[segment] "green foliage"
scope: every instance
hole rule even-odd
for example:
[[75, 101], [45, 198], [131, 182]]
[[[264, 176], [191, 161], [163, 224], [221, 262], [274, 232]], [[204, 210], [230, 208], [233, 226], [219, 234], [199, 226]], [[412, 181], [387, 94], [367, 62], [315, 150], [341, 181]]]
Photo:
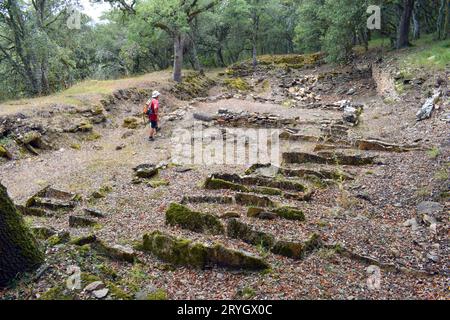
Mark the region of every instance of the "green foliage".
[[[45, 0], [43, 10], [29, 1], [3, 0], [0, 6], [0, 101], [25, 97], [45, 95], [72, 87], [63, 103], [78, 104], [84, 103], [76, 95], [87, 93], [109, 93], [108, 83], [87, 82], [83, 85], [75, 85], [83, 80], [92, 79], [105, 80], [131, 76], [169, 68], [174, 61], [174, 39], [181, 35], [184, 39], [183, 45], [184, 67], [223, 67], [251, 58], [255, 46], [261, 64], [265, 64], [265, 56], [323, 51], [328, 62], [345, 61], [357, 50], [390, 46], [394, 48], [403, 4], [401, 0], [389, 1], [374, 0], [371, 4], [382, 6], [382, 30], [368, 33], [366, 26], [368, 1], [364, 0], [136, 0], [131, 7], [131, 1], [113, 0], [103, 1], [112, 4], [111, 10], [104, 14], [104, 23], [94, 24], [87, 15], [82, 15], [81, 29], [68, 29], [67, 22], [70, 12], [68, 8], [78, 4], [77, 0]], [[417, 39], [410, 35], [410, 43], [422, 48], [408, 53], [404, 63], [413, 67], [423, 66], [435, 70], [443, 70], [448, 66], [449, 56], [448, 24], [449, 10], [444, 0], [434, 1], [416, 1], [414, 19], [420, 26], [421, 38]], [[299, 68], [304, 66], [304, 61], [297, 63], [285, 62], [285, 68]], [[230, 86], [244, 91], [250, 89], [245, 84], [230, 82]], [[9, 17], [22, 22], [22, 26], [12, 23]], [[411, 20], [411, 29], [413, 34], [415, 24]], [[195, 90], [190, 90], [194, 96], [198, 96]], [[200, 89], [196, 83], [192, 89]]]
[[425, 68], [438, 71], [439, 70], [445, 70], [445, 68], [448, 68], [450, 59], [450, 40], [438, 41], [436, 42], [431, 39], [431, 37], [424, 37], [424, 38], [414, 43], [420, 46], [420, 49], [413, 51], [407, 54], [401, 65], [404, 67], [408, 66], [414, 68]]

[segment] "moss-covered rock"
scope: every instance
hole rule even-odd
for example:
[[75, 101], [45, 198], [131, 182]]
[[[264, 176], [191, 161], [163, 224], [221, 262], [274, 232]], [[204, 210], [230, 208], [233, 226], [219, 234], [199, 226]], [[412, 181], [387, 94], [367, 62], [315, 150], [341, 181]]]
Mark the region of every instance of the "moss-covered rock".
[[193, 267], [202, 269], [208, 266], [217, 266], [235, 270], [261, 270], [266, 269], [270, 266], [266, 262], [259, 258], [239, 251], [229, 249], [217, 244], [211, 247], [185, 239], [178, 238], [156, 231], [152, 233], [144, 235], [143, 244], [143, 250], [150, 252], [162, 260], [173, 264]]
[[322, 243], [320, 236], [317, 234], [313, 234], [307, 241], [303, 242], [294, 242], [282, 240], [276, 242], [274, 246], [271, 250], [273, 253], [295, 259], [300, 259], [304, 258], [307, 254], [316, 249], [320, 247]]
[[247, 211], [247, 216], [252, 218], [256, 217], [261, 213], [265, 211], [265, 209], [264, 208], [256, 207], [249, 207]]
[[91, 235], [83, 236], [79, 237], [71, 240], [70, 243], [71, 244], [79, 246], [84, 246], [84, 245], [93, 243], [97, 241], [97, 238], [95, 234], [89, 234]]
[[206, 247], [194, 243], [190, 240], [177, 238], [157, 231], [150, 234], [145, 234], [143, 238], [143, 250], [150, 252], [162, 260], [177, 265], [181, 265], [190, 266], [198, 268], [204, 268], [207, 263], [207, 257], [208, 253]]
[[266, 248], [271, 248], [275, 242], [275, 238], [271, 235], [266, 233], [253, 230], [252, 227], [246, 224], [235, 219], [229, 219], [227, 226], [227, 236], [231, 238], [243, 240], [245, 242], [254, 245], [260, 245]]
[[204, 185], [205, 189], [215, 190], [226, 189], [243, 192], [249, 192], [250, 190], [245, 186], [235, 183], [212, 177], [208, 177]]
[[97, 221], [93, 219], [88, 217], [82, 216], [71, 215], [70, 217], [69, 215], [69, 226], [72, 228], [78, 228], [91, 227], [95, 226], [98, 222]]
[[305, 216], [303, 211], [290, 207], [281, 207], [273, 210], [273, 212], [277, 214], [278, 216], [283, 218], [285, 219], [292, 220], [305, 221]]
[[187, 100], [199, 97], [204, 97], [208, 96], [208, 91], [215, 83], [213, 80], [199, 73], [193, 72], [184, 76], [182, 82], [178, 83], [172, 88], [171, 92], [179, 99], [183, 100]]
[[277, 196], [281, 196], [283, 193], [283, 191], [279, 189], [275, 188], [267, 187], [254, 187], [253, 189], [252, 187], [252, 192], [258, 193], [266, 195]]
[[13, 158], [11, 153], [7, 150], [6, 146], [0, 145], [0, 158], [4, 158], [11, 159]]
[[310, 190], [306, 192], [294, 192], [296, 193], [287, 192], [283, 193], [283, 197], [286, 199], [300, 201], [309, 201], [311, 200], [314, 193], [314, 191], [312, 190]]
[[[217, 179], [223, 180], [229, 182], [246, 186], [254, 186], [249, 188], [254, 192], [261, 193], [271, 195], [279, 195], [283, 192], [280, 190], [285, 190], [301, 192], [305, 191], [307, 188], [305, 185], [297, 181], [290, 179], [284, 179], [279, 177], [275, 178], [271, 178], [263, 176], [255, 175], [244, 176], [240, 176], [236, 174], [223, 174], [215, 173], [210, 177]], [[253, 172], [258, 169], [249, 168], [247, 172]]]
[[77, 126], [75, 130], [76, 131], [85, 132], [89, 132], [93, 130], [93, 127], [92, 123], [88, 120], [82, 120]]
[[106, 281], [106, 286], [109, 290], [110, 295], [115, 299], [118, 300], [131, 300], [132, 298], [132, 296], [122, 289], [110, 281]]
[[59, 285], [49, 289], [39, 297], [39, 300], [74, 300], [75, 298], [74, 293], [70, 291], [63, 285]]
[[258, 257], [239, 251], [226, 248], [219, 244], [217, 244], [209, 250], [210, 254], [208, 256], [209, 264], [215, 265], [229, 269], [234, 270], [254, 270], [256, 271], [269, 269], [269, 264], [262, 259]]
[[124, 119], [122, 127], [123, 126], [124, 128], [133, 129], [137, 129], [139, 125], [138, 120], [137, 118], [133, 117], [128, 117]]
[[265, 196], [257, 196], [252, 194], [244, 193], [237, 193], [235, 196], [236, 203], [242, 205], [246, 206], [267, 207], [274, 207], [276, 206], [274, 202], [267, 197]]
[[160, 179], [162, 180], [152, 180], [148, 181], [147, 185], [153, 188], [159, 188], [157, 187], [167, 186], [169, 185], [169, 181]]
[[241, 91], [248, 91], [252, 88], [251, 87], [247, 81], [244, 79], [239, 77], [237, 78], [224, 79], [224, 85], [226, 85], [229, 89]]
[[55, 246], [61, 244], [66, 243], [70, 241], [70, 233], [66, 231], [62, 231], [52, 236], [47, 239], [47, 243], [51, 246]]
[[78, 201], [80, 201], [80, 196], [76, 194], [69, 192], [52, 188], [51, 186], [47, 186], [39, 191], [34, 195], [28, 199], [25, 205], [28, 208], [41, 208], [53, 210], [58, 210], [60, 209], [65, 210], [72, 209], [76, 206]]
[[58, 233], [54, 229], [53, 228], [42, 226], [32, 226], [31, 229], [32, 232], [36, 238], [40, 239], [45, 240]]
[[225, 212], [224, 214], [219, 217], [222, 219], [227, 219], [236, 218], [240, 218], [240, 214], [238, 212], [228, 211], [230, 212]]
[[234, 199], [230, 196], [217, 196], [201, 195], [199, 196], [183, 196], [181, 203], [183, 204], [190, 203], [205, 203], [224, 204], [232, 204]]
[[170, 225], [177, 225], [183, 228], [196, 232], [204, 232], [214, 234], [224, 234], [224, 228], [218, 217], [211, 214], [207, 214], [193, 211], [186, 207], [182, 205], [175, 203], [171, 203], [166, 213], [166, 223]]
[[42, 217], [51, 216], [51, 213], [41, 208], [36, 208], [28, 207], [20, 205], [16, 205], [17, 208], [22, 215], [27, 216], [31, 216]]
[[124, 261], [132, 263], [136, 260], [136, 252], [130, 247], [116, 244], [114, 245], [110, 245], [101, 240], [97, 240], [90, 245], [95, 250], [100, 254], [105, 256], [111, 259], [120, 261]]
[[155, 177], [158, 173], [159, 172], [159, 168], [156, 165], [152, 164], [143, 164], [133, 168], [133, 169], [137, 178], [148, 179]]

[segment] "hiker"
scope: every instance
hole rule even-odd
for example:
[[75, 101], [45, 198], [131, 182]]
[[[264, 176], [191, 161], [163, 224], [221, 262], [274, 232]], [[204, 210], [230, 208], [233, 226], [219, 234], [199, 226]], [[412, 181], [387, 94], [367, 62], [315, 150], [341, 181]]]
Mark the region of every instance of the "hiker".
[[159, 128], [158, 127], [158, 120], [159, 102], [159, 98], [160, 94], [157, 90], [152, 93], [152, 99], [148, 100], [145, 107], [144, 112], [148, 117], [149, 123], [150, 124], [149, 141], [154, 141], [154, 137]]

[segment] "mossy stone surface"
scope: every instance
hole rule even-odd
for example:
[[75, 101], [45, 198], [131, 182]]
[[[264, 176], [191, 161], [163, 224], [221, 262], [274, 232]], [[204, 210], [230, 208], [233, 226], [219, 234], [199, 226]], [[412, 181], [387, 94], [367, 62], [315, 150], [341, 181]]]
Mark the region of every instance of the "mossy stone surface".
[[306, 219], [303, 211], [290, 207], [281, 207], [273, 210], [273, 212], [277, 214], [278, 216], [288, 220], [290, 220], [305, 221]]
[[266, 233], [253, 230], [250, 226], [246, 224], [235, 219], [229, 219], [227, 226], [227, 233], [228, 237], [241, 240], [247, 243], [254, 245], [260, 245], [266, 248], [271, 248], [275, 242], [275, 238], [271, 235]]
[[303, 242], [294, 242], [282, 240], [278, 241], [271, 250], [273, 253], [295, 259], [300, 259], [304, 258], [307, 254], [315, 249], [320, 247], [322, 243], [319, 234], [313, 234], [307, 241]]
[[223, 234], [225, 230], [219, 218], [211, 214], [196, 212], [191, 210], [185, 206], [175, 203], [171, 203], [166, 213], [166, 223], [169, 225], [177, 225], [181, 227], [195, 232], [217, 234]]
[[208, 91], [216, 82], [200, 73], [192, 72], [183, 77], [182, 82], [178, 83], [173, 87], [172, 92], [179, 99], [183, 100], [187, 100], [200, 97], [204, 97], [208, 96]]
[[265, 196], [257, 196], [252, 194], [244, 193], [238, 193], [235, 195], [236, 203], [238, 204], [246, 206], [265, 207], [275, 207], [275, 203]]
[[251, 87], [247, 81], [244, 79], [239, 77], [237, 78], [224, 79], [224, 83], [228, 88], [240, 91], [248, 91], [252, 88]]
[[247, 254], [243, 252], [225, 248], [222, 244], [217, 244], [213, 246], [209, 246], [186, 239], [179, 238], [157, 231], [144, 235], [142, 250], [150, 252], [162, 260], [176, 265], [180, 265], [203, 269], [208, 266], [217, 266], [235, 270], [252, 270], [254, 271], [268, 269], [269, 265], [265, 261], [258, 257]]
[[162, 260], [177, 265], [191, 266], [197, 268], [204, 268], [207, 263], [207, 252], [206, 248], [198, 244], [194, 244], [191, 240], [176, 238], [172, 236], [156, 231], [150, 234], [145, 234], [143, 240], [143, 250], [150, 252]]
[[214, 190], [227, 189], [235, 191], [245, 192], [249, 192], [250, 190], [246, 186], [225, 180], [212, 177], [209, 177], [205, 182], [204, 186], [206, 190], [207, 189]]

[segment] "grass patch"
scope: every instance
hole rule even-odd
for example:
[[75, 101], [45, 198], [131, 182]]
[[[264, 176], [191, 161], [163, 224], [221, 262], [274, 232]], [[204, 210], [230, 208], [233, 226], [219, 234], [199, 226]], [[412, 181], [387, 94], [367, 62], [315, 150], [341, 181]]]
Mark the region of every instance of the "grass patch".
[[443, 182], [448, 180], [449, 178], [449, 174], [447, 169], [443, 168], [439, 170], [434, 174], [434, 178], [435, 180]]
[[442, 71], [449, 66], [450, 62], [450, 39], [441, 41], [433, 41], [432, 36], [430, 35], [422, 38], [413, 43], [416, 47], [411, 49], [412, 51], [406, 55], [400, 66], [418, 68], [420, 67], [437, 71]]
[[434, 147], [432, 148], [427, 151], [427, 155], [428, 155], [430, 159], [437, 159], [437, 158], [441, 153], [440, 149], [438, 147]]

